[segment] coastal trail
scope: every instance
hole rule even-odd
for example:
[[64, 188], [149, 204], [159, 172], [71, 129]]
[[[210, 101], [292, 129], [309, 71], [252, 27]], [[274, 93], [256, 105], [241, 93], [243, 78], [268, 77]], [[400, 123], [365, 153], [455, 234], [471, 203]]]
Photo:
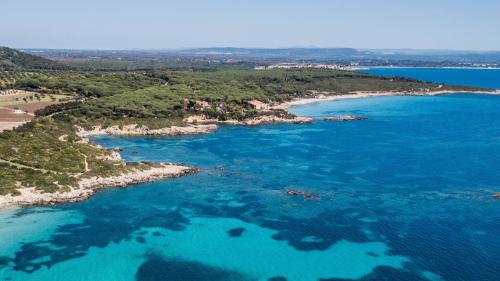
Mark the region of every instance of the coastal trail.
[[45, 173], [50, 173], [59, 174], [63, 174], [60, 172], [39, 168], [34, 167], [10, 161], [0, 158], [0, 163], [3, 163], [9, 165], [14, 166], [18, 168], [22, 168], [34, 170], [39, 171]]

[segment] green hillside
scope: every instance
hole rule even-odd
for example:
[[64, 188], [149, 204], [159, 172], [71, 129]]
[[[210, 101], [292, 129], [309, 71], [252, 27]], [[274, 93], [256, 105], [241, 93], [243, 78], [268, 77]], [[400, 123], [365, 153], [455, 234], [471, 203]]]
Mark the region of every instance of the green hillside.
[[69, 67], [63, 64], [44, 58], [38, 56], [25, 53], [12, 48], [4, 47], [0, 47], [0, 70], [15, 70], [19, 69], [30, 70], [62, 70], [69, 69]]

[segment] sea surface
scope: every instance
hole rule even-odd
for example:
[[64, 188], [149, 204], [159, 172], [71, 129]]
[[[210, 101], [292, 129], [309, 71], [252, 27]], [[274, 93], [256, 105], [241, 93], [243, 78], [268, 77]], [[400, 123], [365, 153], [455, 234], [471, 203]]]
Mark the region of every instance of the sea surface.
[[[103, 136], [93, 140], [105, 146], [123, 148], [123, 156], [130, 161], [165, 161], [186, 163], [201, 168], [200, 173], [180, 178], [102, 191], [85, 201], [46, 207], [0, 209], [0, 280], [39, 281], [106, 280], [168, 281], [229, 280], [329, 280], [403, 280], [500, 281], [500, 201], [491, 195], [500, 191], [500, 96], [459, 94], [428, 97], [381, 97], [322, 102], [291, 108], [296, 114], [315, 117], [355, 114], [369, 117], [366, 121], [344, 122], [319, 121], [308, 125], [223, 126], [213, 134], [169, 138], [153, 137], [122, 138]], [[489, 70], [470, 70], [464, 79], [484, 75], [484, 86], [496, 85], [500, 79], [498, 71], [492, 82]], [[286, 195], [286, 188], [300, 190], [318, 195], [319, 200]], [[402, 74], [391, 68], [391, 74], [415, 77], [404, 69]], [[441, 74], [436, 80], [446, 79], [450, 74]]]
[[454, 85], [464, 85], [482, 87], [496, 89], [500, 89], [500, 69], [481, 69], [459, 68], [370, 68], [368, 69], [359, 70], [359, 72], [365, 72], [385, 76], [397, 76], [414, 78], [425, 81], [429, 81], [437, 83], [444, 83]]

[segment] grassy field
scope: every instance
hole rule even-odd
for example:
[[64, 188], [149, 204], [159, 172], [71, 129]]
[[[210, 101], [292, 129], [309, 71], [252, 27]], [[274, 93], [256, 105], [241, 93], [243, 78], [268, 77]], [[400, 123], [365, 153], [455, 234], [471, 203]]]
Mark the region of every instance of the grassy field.
[[36, 92], [19, 91], [15, 91], [11, 94], [3, 95], [0, 94], [0, 107], [13, 108], [21, 108], [25, 107], [33, 110], [25, 110], [32, 113], [37, 109], [37, 104], [51, 104], [69, 100], [73, 99], [73, 97], [67, 95], [53, 94], [40, 94]]

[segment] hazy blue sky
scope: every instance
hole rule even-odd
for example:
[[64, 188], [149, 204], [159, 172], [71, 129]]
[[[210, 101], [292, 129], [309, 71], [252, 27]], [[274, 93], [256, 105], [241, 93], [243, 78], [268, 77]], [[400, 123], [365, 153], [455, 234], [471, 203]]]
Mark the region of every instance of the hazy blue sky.
[[500, 50], [500, 1], [495, 0], [300, 0], [279, 1], [275, 0], [141, 0], [2, 0], [0, 16], [0, 44], [13, 47], [118, 49], [137, 48], [170, 48], [224, 46], [245, 47], [279, 47], [302, 46], [375, 48], [403, 48]]

